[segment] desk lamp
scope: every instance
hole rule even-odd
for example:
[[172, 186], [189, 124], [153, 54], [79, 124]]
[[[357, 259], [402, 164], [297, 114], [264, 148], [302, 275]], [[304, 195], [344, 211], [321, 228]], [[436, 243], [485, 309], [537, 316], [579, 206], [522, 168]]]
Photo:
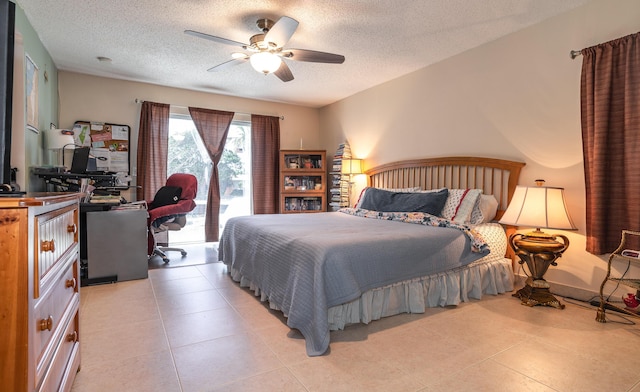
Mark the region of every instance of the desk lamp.
[[64, 149], [69, 146], [75, 146], [73, 135], [72, 131], [60, 129], [51, 129], [46, 132], [46, 136], [47, 148], [50, 150], [58, 150], [58, 159], [56, 163], [64, 168]]
[[362, 174], [362, 159], [343, 159], [342, 164], [341, 171], [343, 175], [349, 175], [348, 184], [348, 206], [351, 206], [350, 199], [351, 201], [351, 194], [353, 182], [352, 179], [354, 175], [358, 174]]
[[[516, 292], [513, 296], [521, 299], [523, 305], [533, 306], [538, 305], [552, 306], [561, 309], [565, 307], [549, 291], [549, 285], [543, 277], [549, 267], [557, 265], [556, 261], [569, 246], [569, 241], [566, 236], [558, 234], [549, 234], [542, 232], [541, 228], [568, 230], [576, 229], [567, 211], [563, 188], [544, 187], [544, 180], [536, 180], [536, 187], [517, 186], [512, 199], [500, 222], [502, 224], [517, 226], [536, 227], [534, 231], [524, 234], [515, 233], [509, 236], [509, 244], [519, 258], [519, 264], [526, 263], [530, 274], [525, 283], [525, 287]], [[562, 242], [555, 240], [561, 238]]]

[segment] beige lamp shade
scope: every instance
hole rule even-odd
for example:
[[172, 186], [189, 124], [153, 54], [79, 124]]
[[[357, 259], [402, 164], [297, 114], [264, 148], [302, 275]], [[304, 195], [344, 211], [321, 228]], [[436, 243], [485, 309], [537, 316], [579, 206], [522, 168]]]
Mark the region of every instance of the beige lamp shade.
[[51, 129], [46, 132], [46, 141], [47, 149], [52, 150], [60, 150], [64, 148], [74, 148], [74, 140], [73, 135], [62, 133], [67, 130], [57, 129]]
[[342, 170], [341, 170], [343, 174], [361, 174], [363, 173], [362, 168], [362, 160], [360, 159], [343, 159], [342, 162]]
[[516, 226], [569, 230], [577, 229], [573, 223], [567, 211], [563, 188], [559, 188], [538, 186], [533, 187], [517, 186], [510, 204], [501, 219], [499, 223]]
[[64, 167], [64, 150], [68, 148], [73, 149], [75, 148], [75, 144], [73, 136], [68, 130], [58, 129], [51, 129], [46, 132], [46, 148], [49, 150], [56, 150], [58, 155], [56, 164], [58, 164]]

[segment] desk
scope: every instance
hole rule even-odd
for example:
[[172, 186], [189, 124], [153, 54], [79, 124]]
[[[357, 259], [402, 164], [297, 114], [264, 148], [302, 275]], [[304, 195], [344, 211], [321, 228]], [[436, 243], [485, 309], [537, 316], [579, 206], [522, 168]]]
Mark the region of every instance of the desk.
[[86, 284], [101, 283], [148, 278], [147, 237], [147, 211], [143, 209], [137, 210], [109, 210], [106, 206], [87, 203], [81, 203], [81, 223], [83, 219], [87, 223], [81, 226], [81, 259], [86, 261]]
[[33, 173], [44, 180], [46, 184], [52, 185], [65, 191], [76, 192], [80, 191], [80, 183], [82, 179], [89, 179], [91, 184], [98, 190], [115, 191], [125, 190], [130, 189], [128, 185], [120, 185], [118, 178], [115, 174], [77, 174], [64, 172], [64, 173], [47, 172], [34, 169]]

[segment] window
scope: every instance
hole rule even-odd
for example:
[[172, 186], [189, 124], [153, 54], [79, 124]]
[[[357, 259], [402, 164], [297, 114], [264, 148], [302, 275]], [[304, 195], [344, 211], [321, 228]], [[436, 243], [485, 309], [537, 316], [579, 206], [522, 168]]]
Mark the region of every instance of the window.
[[[208, 190], [212, 164], [204, 145], [191, 118], [187, 115], [172, 114], [170, 119], [169, 130], [167, 176], [176, 173], [189, 173], [195, 175], [198, 180], [198, 190], [196, 198], [196, 207], [187, 217], [187, 225], [181, 231], [169, 231], [169, 244], [198, 243], [204, 242], [204, 224]], [[221, 232], [228, 219], [234, 216], [251, 215], [251, 185], [250, 138], [251, 122], [233, 121], [228, 134], [223, 154], [218, 166], [221, 197], [220, 218]]]

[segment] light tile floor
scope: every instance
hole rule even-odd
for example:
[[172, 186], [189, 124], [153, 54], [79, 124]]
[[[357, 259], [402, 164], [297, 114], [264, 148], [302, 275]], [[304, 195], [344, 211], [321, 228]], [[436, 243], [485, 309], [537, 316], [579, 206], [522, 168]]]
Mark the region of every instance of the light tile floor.
[[509, 295], [491, 296], [455, 307], [430, 309], [424, 314], [400, 315], [331, 333], [330, 353], [320, 357], [306, 357], [302, 335], [287, 327], [281, 313], [270, 310], [247, 290], [232, 282], [221, 263], [150, 270], [148, 279], [81, 288], [81, 316], [82, 366], [73, 386], [73, 391], [456, 391], [640, 391], [640, 326], [622, 324], [622, 319], [608, 312], [610, 322], [602, 324], [595, 321], [595, 311], [567, 301], [565, 310], [540, 307], [528, 308]]

